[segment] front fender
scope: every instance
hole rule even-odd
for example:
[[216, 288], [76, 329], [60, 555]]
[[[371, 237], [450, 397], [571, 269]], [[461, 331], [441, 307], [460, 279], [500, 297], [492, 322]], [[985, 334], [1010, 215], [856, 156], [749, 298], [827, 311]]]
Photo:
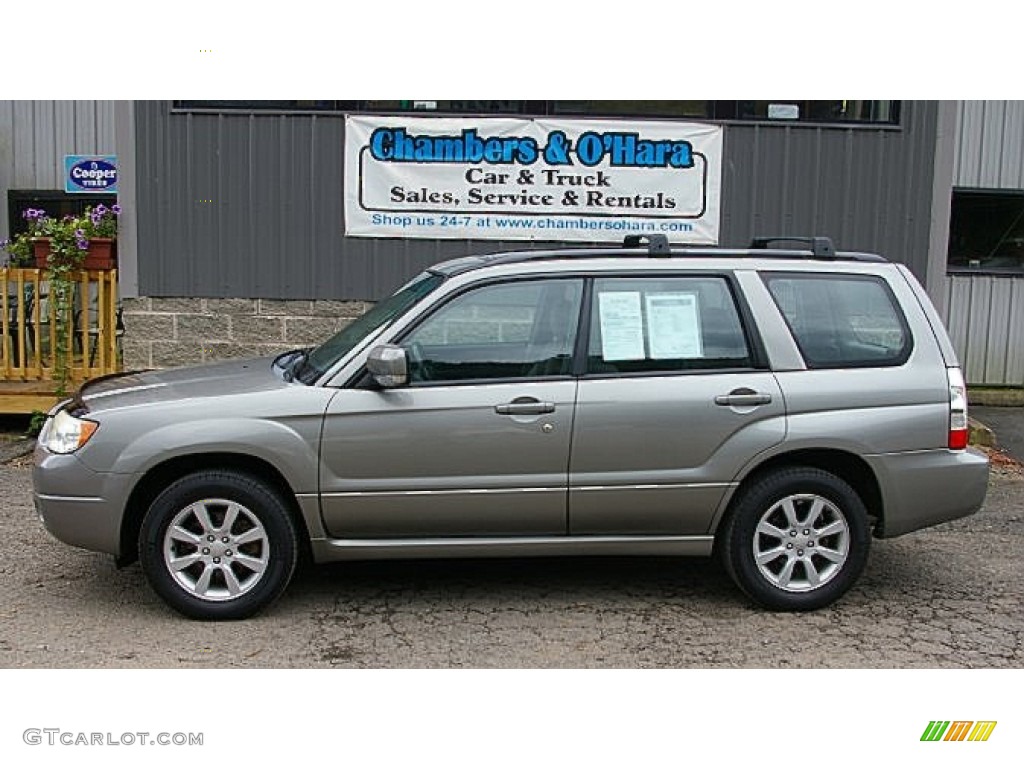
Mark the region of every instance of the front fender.
[[137, 436], [122, 447], [109, 465], [100, 465], [98, 452], [83, 450], [80, 457], [83, 463], [96, 471], [141, 476], [154, 467], [169, 460], [189, 455], [213, 453], [230, 453], [256, 457], [277, 468], [295, 493], [315, 493], [317, 488], [319, 435], [322, 415], [285, 422], [253, 417], [207, 418], [195, 421], [186, 421], [164, 426]]

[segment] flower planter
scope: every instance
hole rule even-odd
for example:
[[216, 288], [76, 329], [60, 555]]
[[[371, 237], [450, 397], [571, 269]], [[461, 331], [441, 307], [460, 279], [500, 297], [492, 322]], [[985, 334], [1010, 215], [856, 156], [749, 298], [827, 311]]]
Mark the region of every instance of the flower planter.
[[[94, 237], [89, 240], [89, 246], [80, 269], [89, 270], [111, 270], [117, 267], [116, 252], [116, 240], [109, 238], [100, 238]], [[36, 238], [32, 241], [36, 268], [46, 269], [48, 265], [48, 258], [51, 251], [51, 240], [47, 238]]]

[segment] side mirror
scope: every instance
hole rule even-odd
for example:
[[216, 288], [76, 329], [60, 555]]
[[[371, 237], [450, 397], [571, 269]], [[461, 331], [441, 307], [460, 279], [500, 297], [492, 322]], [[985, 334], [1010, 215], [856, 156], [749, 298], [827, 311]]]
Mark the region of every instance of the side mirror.
[[402, 387], [408, 384], [408, 364], [406, 350], [398, 345], [387, 344], [376, 346], [370, 350], [366, 364], [368, 372], [379, 386], [386, 389]]

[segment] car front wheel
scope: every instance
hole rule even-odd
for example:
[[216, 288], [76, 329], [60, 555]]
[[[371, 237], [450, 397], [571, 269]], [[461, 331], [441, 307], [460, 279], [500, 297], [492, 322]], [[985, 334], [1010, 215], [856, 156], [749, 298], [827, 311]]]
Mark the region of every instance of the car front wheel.
[[189, 474], [170, 485], [152, 503], [141, 525], [139, 547], [141, 565], [154, 590], [171, 606], [188, 617], [211, 620], [246, 618], [269, 604], [281, 594], [292, 577], [298, 557], [297, 529], [286, 505], [276, 490], [255, 478], [239, 472], [214, 470]]
[[858, 578], [865, 565], [870, 545], [870, 531], [865, 507], [859, 495], [842, 479], [826, 471], [810, 467], [792, 467], [771, 472], [756, 480], [738, 496], [723, 531], [720, 549], [726, 568], [739, 587], [756, 602], [776, 610], [812, 610], [828, 605], [844, 594]]

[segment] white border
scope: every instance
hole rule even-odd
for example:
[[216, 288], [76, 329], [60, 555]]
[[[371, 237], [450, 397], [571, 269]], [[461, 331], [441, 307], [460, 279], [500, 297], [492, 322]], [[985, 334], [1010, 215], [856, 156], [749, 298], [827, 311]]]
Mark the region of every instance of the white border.
[[[797, 0], [696, 6], [636, 0], [609, 18], [606, 5], [535, 2], [483, 6], [477, 2], [330, 4], [297, 0], [283, 6], [185, 0], [169, 8], [116, 0], [97, 5], [55, 0], [44, 7], [27, 3], [3, 9], [7, 98], [268, 98], [338, 93], [351, 98], [507, 93], [514, 97], [738, 98], [794, 92], [803, 99], [855, 92], [898, 98], [1006, 98], [1021, 90], [1006, 74], [1018, 71], [1019, 34], [1003, 3], [902, 5], [872, 0], [844, 7]], [[311, 758], [343, 765], [403, 766], [683, 766], [712, 760], [718, 765], [805, 762], [828, 765], [1018, 765], [1023, 752], [1020, 698], [1022, 671], [793, 671], [402, 673], [173, 671], [0, 671], [0, 755], [7, 765], [182, 765], [181, 753], [40, 749], [20, 742], [24, 727], [189, 729], [201, 725], [209, 739], [201, 758], [293, 766]], [[989, 743], [921, 744], [918, 737], [928, 719], [997, 719]]]
[[757, 93], [816, 99], [869, 93], [891, 98], [1005, 98], [1021, 88], [1009, 78], [1018, 68], [1019, 35], [1004, 2], [904, 4], [871, 0], [846, 5], [824, 4], [815, 0], [741, 0], [715, 5], [632, 0], [626, 8], [540, 0], [487, 4], [469, 0], [393, 0], [383, 3], [324, 3], [312, 0], [293, 0], [286, 5], [182, 0], [160, 10], [129, 0], [113, 0], [91, 5], [69, 0], [52, 0], [45, 5], [7, 3], [4, 10], [5, 92], [16, 98], [223, 98], [309, 98], [327, 92], [349, 98], [394, 98], [510, 94], [517, 98], [589, 98], [748, 98]]
[[[804, 764], [830, 766], [1018, 766], [1024, 745], [1018, 690], [1024, 685], [1024, 672], [812, 670], [435, 672], [425, 671], [54, 671], [5, 673], [0, 753], [8, 766], [175, 766], [196, 764], [305, 765], [465, 768], [610, 768], [712, 764], [723, 766]], [[202, 747], [26, 745], [23, 735], [28, 728], [119, 735], [125, 732], [203, 733]], [[997, 720], [988, 742], [920, 742], [920, 737], [932, 719]]]

